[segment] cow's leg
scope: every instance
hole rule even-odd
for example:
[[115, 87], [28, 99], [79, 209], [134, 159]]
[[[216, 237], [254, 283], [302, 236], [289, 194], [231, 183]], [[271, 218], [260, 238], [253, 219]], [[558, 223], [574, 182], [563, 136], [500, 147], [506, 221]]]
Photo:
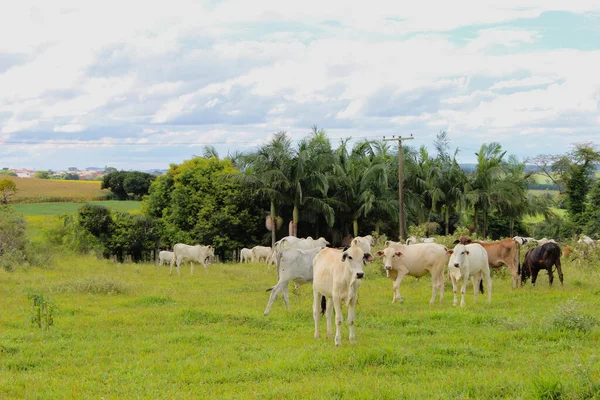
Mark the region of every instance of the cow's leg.
[[461, 288], [461, 299], [460, 306], [463, 307], [464, 307], [465, 303], [465, 298], [466, 290], [469, 279], [468, 278], [469, 274], [467, 271], [463, 277], [463, 282]]
[[327, 338], [331, 340], [332, 334], [332, 319], [334, 306], [333, 305], [333, 300], [331, 299], [328, 300], [328, 302], [326, 298], [326, 312], [325, 310], [327, 325]]
[[435, 274], [435, 276], [432, 272], [432, 297], [430, 301], [430, 305], [434, 303], [438, 291], [440, 295], [440, 303], [443, 303], [444, 295], [444, 270], [442, 266], [439, 273]]
[[399, 288], [402, 281], [407, 272], [403, 271], [398, 271], [398, 274], [393, 284], [393, 286], [394, 294], [392, 303], [396, 303], [394, 302], [398, 301], [403, 304], [403, 299], [400, 293]]
[[535, 285], [539, 271], [539, 267], [538, 269], [537, 266], [532, 269], [532, 285], [535, 286]]
[[206, 274], [208, 272], [207, 268], [207, 264], [206, 261], [207, 260], [201, 262], [201, 263], [203, 266]]
[[289, 282], [285, 282], [287, 283], [282, 287], [282, 297], [286, 308], [288, 312], [290, 311], [289, 304], [289, 295], [288, 290], [289, 286]]
[[279, 281], [278, 284], [274, 287], [272, 291], [266, 308], [263, 315], [267, 316], [270, 312], [272, 305], [276, 299], [278, 292], [279, 294], [281, 284]]
[[455, 306], [458, 304], [457, 293], [457, 282], [455, 278], [451, 275], [450, 274], [450, 279], [453, 287], [453, 291], [454, 297], [453, 302], [453, 306]]
[[321, 294], [317, 291], [313, 291], [313, 315], [314, 323], [315, 327], [314, 338], [317, 339], [320, 337], [319, 330], [319, 323], [321, 298]]
[[479, 274], [476, 275], [471, 277], [471, 279], [474, 291], [474, 302], [477, 302], [479, 285], [480, 277], [479, 279]]
[[551, 266], [547, 267], [547, 270], [549, 278], [549, 286], [552, 286], [554, 277], [553, 275], [552, 266], [554, 265], [549, 265]]
[[192, 276], [194, 272], [194, 263], [192, 262], [190, 262], [191, 274]]
[[562, 287], [563, 285], [563, 276], [561, 264], [560, 259], [558, 259], [555, 264], [556, 266], [559, 279]]
[[173, 258], [170, 263], [169, 275], [173, 274], [172, 273], [173, 264], [175, 263], [175, 259]]
[[343, 316], [341, 306], [341, 299], [337, 296], [333, 295], [333, 304], [335, 311], [336, 332], [335, 337], [335, 345], [340, 347], [341, 343], [341, 327], [343, 323]]
[[483, 272], [484, 277], [486, 282], [486, 285], [488, 293], [488, 304], [491, 304], [492, 290], [492, 282], [491, 275], [489, 269], [488, 270]]
[[357, 300], [357, 296], [353, 296], [348, 306], [348, 314], [347, 321], [349, 329], [349, 342], [353, 344], [356, 344], [354, 327], [355, 311], [355, 307]]
[[180, 265], [182, 262], [181, 258], [180, 260], [179, 258], [176, 262], [176, 268], [178, 275], [179, 277], [180, 275]]

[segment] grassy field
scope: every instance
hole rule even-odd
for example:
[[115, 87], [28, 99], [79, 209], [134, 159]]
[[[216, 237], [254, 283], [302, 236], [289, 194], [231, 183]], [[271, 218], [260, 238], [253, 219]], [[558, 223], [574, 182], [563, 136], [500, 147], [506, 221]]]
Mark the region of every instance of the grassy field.
[[[549, 288], [546, 275], [541, 273], [538, 286], [513, 290], [506, 274], [494, 275], [493, 300], [489, 306], [481, 295], [476, 304], [469, 286], [466, 308], [453, 308], [451, 286], [446, 284], [446, 301], [429, 306], [430, 280], [407, 278], [401, 286], [405, 304], [391, 304], [392, 290], [378, 260], [366, 266], [356, 318], [357, 345], [347, 343], [347, 326], [343, 326], [343, 346], [337, 347], [324, 334], [324, 320], [319, 341], [313, 338], [312, 291], [310, 284], [290, 292], [291, 312], [287, 313], [280, 298], [274, 305], [269, 318], [262, 315], [268, 299], [265, 289], [276, 283], [276, 273], [264, 265], [216, 264], [190, 277], [189, 268], [182, 268], [182, 276], [168, 276], [168, 268], [147, 264], [116, 264], [86, 256], [56, 257], [48, 269], [22, 269], [11, 273], [0, 270], [0, 399], [67, 399], [80, 398], [133, 399], [245, 398], [385, 399], [598, 398], [600, 392], [599, 326], [595, 323], [600, 316], [600, 276], [596, 267], [581, 259], [564, 261], [565, 285]], [[26, 293], [43, 293], [55, 303], [54, 326], [44, 332], [31, 324], [32, 304]]]
[[101, 190], [101, 181], [77, 181], [51, 180], [32, 178], [21, 178], [6, 176], [2, 178], [7, 178], [15, 181], [18, 191], [11, 202], [16, 203], [30, 203], [53, 202], [75, 202], [82, 203], [95, 200], [106, 200], [109, 190]]
[[[84, 205], [80, 203], [64, 202], [54, 202], [50, 203], [37, 203], [15, 204], [11, 205], [13, 209], [27, 217], [40, 216], [50, 216], [74, 213]], [[89, 203], [105, 206], [112, 210], [126, 212], [139, 212], [141, 209], [141, 201], [120, 201], [110, 200], [108, 201], [89, 201]]]

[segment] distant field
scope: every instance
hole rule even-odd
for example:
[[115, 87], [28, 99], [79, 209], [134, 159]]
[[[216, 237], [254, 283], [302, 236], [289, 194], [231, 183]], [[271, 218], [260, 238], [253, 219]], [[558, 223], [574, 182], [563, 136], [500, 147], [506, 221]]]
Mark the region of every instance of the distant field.
[[[83, 206], [83, 203], [63, 202], [55, 202], [53, 203], [39, 203], [17, 204], [12, 205], [13, 209], [21, 213], [26, 217], [37, 216], [47, 216], [73, 213]], [[141, 201], [116, 201], [91, 201], [88, 203], [101, 205], [105, 206], [112, 210], [127, 212], [139, 212], [141, 208]]]
[[69, 202], [82, 203], [97, 200], [106, 200], [109, 190], [101, 190], [101, 181], [78, 181], [50, 180], [31, 178], [20, 178], [7, 176], [5, 177], [12, 180], [16, 183], [18, 191], [12, 201], [14, 203], [31, 203], [54, 202]]
[[[538, 215], [534, 217], [528, 216], [524, 218], [523, 222], [528, 223], [538, 223], [543, 221], [544, 217], [542, 215]], [[559, 216], [564, 217], [566, 213], [566, 210], [553, 207], [551, 207], [550, 210]]]
[[557, 197], [559, 195], [559, 191], [555, 190], [551, 190], [543, 189], [545, 190], [530, 189], [528, 192], [536, 196], [542, 196], [540, 195], [550, 194], [552, 198], [553, 197]]

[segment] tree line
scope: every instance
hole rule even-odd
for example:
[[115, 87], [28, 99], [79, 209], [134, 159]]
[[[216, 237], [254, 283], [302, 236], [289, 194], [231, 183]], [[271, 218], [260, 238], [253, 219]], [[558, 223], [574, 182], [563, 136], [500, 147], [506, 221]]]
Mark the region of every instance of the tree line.
[[[296, 143], [284, 132], [279, 132], [267, 143], [249, 152], [232, 154], [221, 159], [213, 147], [206, 147], [202, 154], [180, 164], [172, 164], [166, 174], [157, 177], [116, 171], [104, 177], [103, 186], [111, 189], [117, 199], [143, 197], [141, 214], [133, 216], [112, 212], [101, 206], [85, 206], [75, 218], [65, 218], [54, 240], [89, 252], [89, 245], [82, 242], [89, 241], [98, 252], [122, 259], [127, 255], [136, 260], [147, 259], [158, 249], [169, 249], [174, 243], [212, 244], [223, 259], [230, 257], [232, 250], [262, 244], [268, 245], [291, 232], [301, 237], [326, 237], [334, 246], [341, 245], [345, 237], [372, 234], [398, 239], [398, 150], [380, 140], [362, 140], [351, 145], [349, 138], [333, 145], [324, 130], [314, 127], [309, 135]], [[476, 153], [476, 165], [471, 170], [465, 171], [457, 162], [458, 149], [451, 149], [449, 134], [440, 131], [431, 152], [424, 147], [403, 146], [405, 215], [407, 226], [420, 226], [425, 235], [452, 234], [459, 226], [479, 237], [495, 239], [520, 235], [566, 239], [583, 233], [600, 239], [600, 185], [594, 171], [600, 160], [600, 154], [591, 143], [576, 144], [569, 152], [559, 155], [539, 155], [529, 160], [521, 160], [505, 152], [499, 143], [483, 144]], [[561, 191], [558, 196], [531, 194], [528, 190], [534, 182], [534, 173], [544, 174]], [[543, 216], [537, 224], [524, 224], [526, 216]], [[564, 207], [567, 216], [561, 217], [554, 210]], [[527, 163], [536, 165], [536, 171], [529, 168]], [[56, 239], [63, 236], [79, 239]]]

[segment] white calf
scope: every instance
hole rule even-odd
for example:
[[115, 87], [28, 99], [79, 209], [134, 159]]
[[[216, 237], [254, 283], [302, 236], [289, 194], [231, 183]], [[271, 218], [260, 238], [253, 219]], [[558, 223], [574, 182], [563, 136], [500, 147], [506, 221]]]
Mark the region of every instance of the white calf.
[[366, 253], [371, 253], [371, 250], [372, 238], [370, 234], [369, 236], [363, 237], [358, 236], [353, 239], [350, 245], [354, 245], [359, 247]]
[[172, 251], [161, 251], [159, 252], [158, 265], [161, 266], [165, 264], [165, 263], [169, 263], [173, 260], [174, 254]]
[[194, 263], [197, 262], [203, 265], [206, 273], [207, 272], [207, 268], [206, 264], [209, 259], [214, 256], [214, 250], [211, 245], [205, 246], [200, 245], [192, 246], [180, 243], [178, 243], [173, 247], [174, 257], [170, 264], [170, 270], [169, 275], [172, 275], [172, 270], [174, 263], [176, 266], [178, 275], [180, 275], [179, 265], [185, 261], [189, 261], [191, 268], [191, 275], [194, 271]]
[[240, 252], [240, 263], [247, 263], [251, 261], [252, 261], [252, 250], [247, 248], [242, 248]]
[[281, 291], [283, 300], [288, 311], [289, 311], [289, 302], [288, 287], [290, 282], [294, 281], [297, 286], [307, 283], [312, 282], [313, 278], [313, 261], [316, 256], [323, 248], [316, 248], [308, 250], [287, 249], [278, 253], [277, 260], [277, 270], [279, 279], [276, 285], [266, 290], [272, 292], [263, 315], [268, 315], [272, 305], [276, 298]]
[[343, 320], [341, 305], [344, 301], [348, 307], [348, 315], [349, 339], [351, 343], [355, 343], [354, 323], [355, 311], [361, 279], [365, 275], [362, 268], [364, 260], [372, 261], [373, 257], [368, 253], [364, 253], [360, 247], [352, 246], [345, 251], [329, 248], [323, 249], [315, 258], [313, 262], [313, 315], [315, 326], [314, 338], [319, 338], [319, 319], [321, 300], [322, 296], [331, 300], [326, 302], [327, 336], [331, 338], [331, 322], [333, 309], [335, 309], [336, 326], [335, 345], [341, 345], [341, 337], [340, 330]]
[[454, 297], [453, 305], [457, 306], [457, 286], [461, 279], [463, 279], [461, 291], [461, 307], [465, 305], [465, 295], [468, 279], [471, 278], [473, 284], [475, 301], [477, 300], [478, 288], [483, 292], [483, 288], [481, 278], [485, 278], [486, 284], [488, 291], [488, 303], [491, 303], [492, 287], [487, 251], [479, 244], [473, 243], [467, 245], [457, 244], [453, 250], [447, 250], [451, 256], [448, 263], [448, 268], [453, 287]]

